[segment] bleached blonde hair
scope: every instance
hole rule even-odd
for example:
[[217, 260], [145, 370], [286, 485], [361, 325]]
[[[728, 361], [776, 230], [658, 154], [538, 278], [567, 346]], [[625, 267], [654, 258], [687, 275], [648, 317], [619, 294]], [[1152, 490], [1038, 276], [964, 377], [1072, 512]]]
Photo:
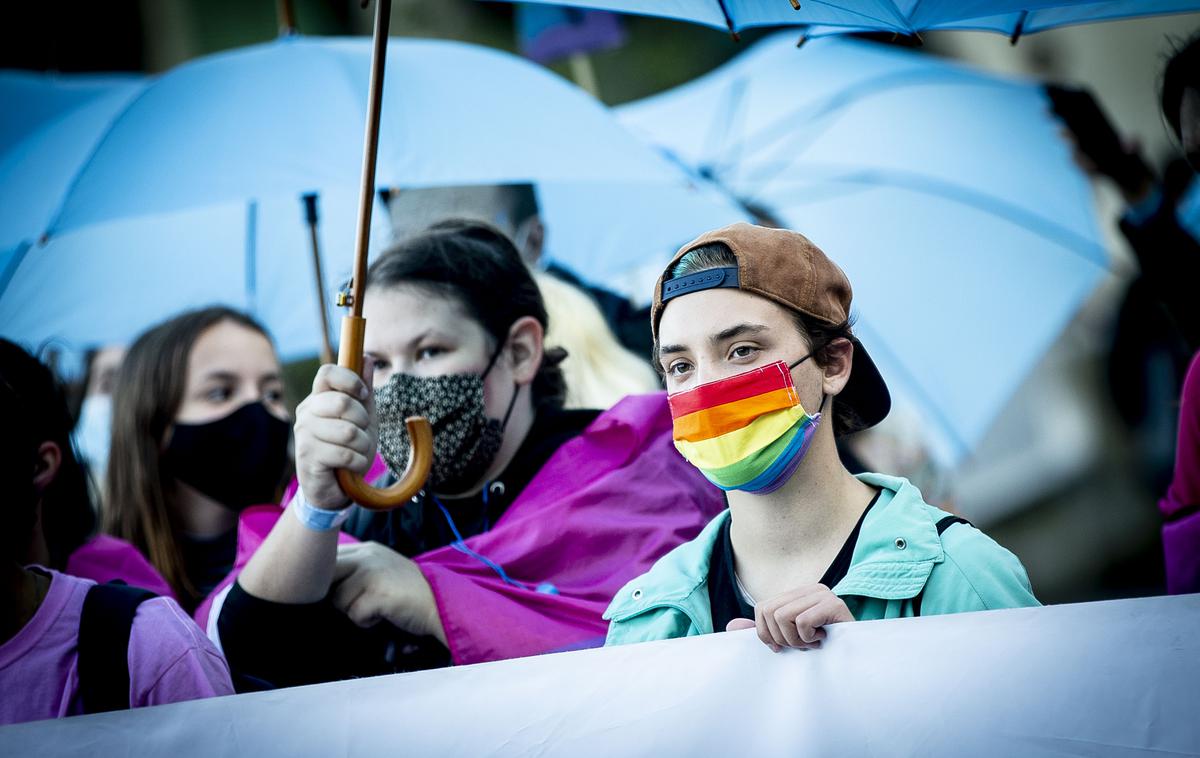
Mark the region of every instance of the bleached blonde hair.
[[549, 329], [545, 337], [546, 347], [563, 347], [569, 354], [560, 366], [568, 386], [565, 407], [607, 409], [627, 395], [651, 392], [661, 389], [658, 378], [648, 362], [638, 357], [619, 343], [594, 301], [579, 288], [545, 273], [539, 273], [535, 277], [549, 315]]

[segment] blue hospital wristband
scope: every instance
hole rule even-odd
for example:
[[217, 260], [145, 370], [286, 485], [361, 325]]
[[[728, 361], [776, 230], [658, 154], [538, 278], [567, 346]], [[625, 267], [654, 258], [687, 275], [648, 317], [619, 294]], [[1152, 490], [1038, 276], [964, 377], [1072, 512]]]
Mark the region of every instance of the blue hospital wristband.
[[309, 503], [303, 494], [303, 490], [298, 488], [295, 494], [287, 507], [305, 527], [314, 531], [325, 532], [338, 529], [349, 517], [353, 506], [348, 506], [339, 510], [330, 510], [318, 508]]

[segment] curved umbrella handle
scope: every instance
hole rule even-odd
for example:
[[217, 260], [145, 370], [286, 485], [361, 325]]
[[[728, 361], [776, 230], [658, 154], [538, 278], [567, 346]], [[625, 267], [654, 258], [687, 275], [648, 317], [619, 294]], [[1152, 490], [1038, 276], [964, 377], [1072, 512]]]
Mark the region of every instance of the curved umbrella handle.
[[360, 475], [345, 469], [338, 470], [336, 474], [339, 485], [348, 496], [362, 507], [372, 510], [383, 511], [398, 507], [409, 501], [422, 487], [428, 475], [432, 461], [433, 438], [429, 421], [422, 417], [408, 417], [406, 421], [406, 427], [412, 441], [412, 453], [404, 473], [400, 480], [387, 488], [376, 488], [367, 484]]
[[[376, 488], [366, 483], [361, 475], [345, 469], [338, 470], [336, 474], [339, 485], [345, 494], [360, 505], [371, 510], [389, 510], [400, 506], [409, 501], [423, 486], [428, 476], [432, 462], [433, 440], [431, 425], [424, 417], [408, 417], [405, 422], [412, 445], [412, 451], [405, 472], [398, 482], [386, 488]], [[343, 320], [341, 341], [339, 351], [339, 365], [354, 371], [361, 376], [363, 366], [362, 353], [365, 319], [354, 316], [345, 316]]]

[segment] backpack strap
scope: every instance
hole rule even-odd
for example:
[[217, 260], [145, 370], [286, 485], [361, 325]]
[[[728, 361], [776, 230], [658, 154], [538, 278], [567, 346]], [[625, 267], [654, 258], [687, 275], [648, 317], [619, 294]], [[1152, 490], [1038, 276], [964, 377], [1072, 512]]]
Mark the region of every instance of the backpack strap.
[[[939, 520], [935, 525], [936, 530], [939, 537], [949, 528], [955, 524], [961, 523], [973, 526], [969, 521], [959, 516], [949, 515]], [[921, 616], [921, 605], [924, 588], [913, 598], [912, 603], [914, 616]]]
[[128, 666], [128, 650], [133, 620], [141, 603], [157, 596], [148, 590], [127, 586], [122, 582], [116, 581], [91, 587], [86, 595], [82, 610], [78, 641], [78, 671], [81, 697], [85, 714], [128, 709], [130, 705], [130, 674]]
[[951, 526], [957, 523], [962, 523], [969, 526], [973, 526], [969, 521], [961, 517], [953, 515], [949, 515], [939, 520], [935, 525], [937, 533], [939, 537]]

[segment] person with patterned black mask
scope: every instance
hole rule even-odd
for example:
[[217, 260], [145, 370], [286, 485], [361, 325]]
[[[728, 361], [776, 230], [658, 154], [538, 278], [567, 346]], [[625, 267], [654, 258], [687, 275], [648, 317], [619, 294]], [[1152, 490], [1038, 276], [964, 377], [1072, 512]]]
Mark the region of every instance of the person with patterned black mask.
[[[222, 603], [215, 632], [236, 673], [275, 686], [498, 659], [603, 644], [602, 610], [614, 591], [676, 544], [693, 536], [722, 506], [722, 497], [671, 448], [669, 416], [663, 394], [628, 397], [608, 411], [563, 410], [562, 353], [542, 346], [548, 318], [537, 286], [509, 239], [486, 225], [456, 221], [440, 224], [383, 252], [369, 270], [364, 311], [367, 322], [364, 351], [374, 371], [369, 383], [337, 366], [322, 366], [309, 397], [298, 407], [295, 431], [299, 490]], [[434, 429], [433, 467], [423, 490], [411, 503], [380, 514], [352, 506], [333, 475], [340, 467], [367, 474], [377, 450], [394, 476], [405, 469], [410, 450], [403, 419], [413, 414], [428, 417]], [[339, 546], [339, 527], [346, 532], [365, 542]]]

